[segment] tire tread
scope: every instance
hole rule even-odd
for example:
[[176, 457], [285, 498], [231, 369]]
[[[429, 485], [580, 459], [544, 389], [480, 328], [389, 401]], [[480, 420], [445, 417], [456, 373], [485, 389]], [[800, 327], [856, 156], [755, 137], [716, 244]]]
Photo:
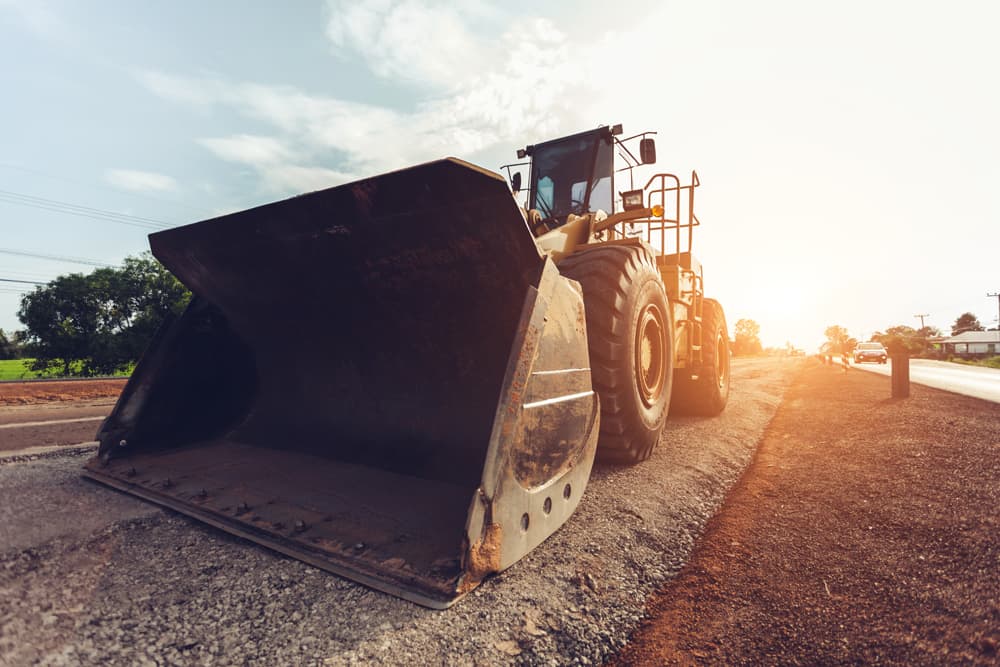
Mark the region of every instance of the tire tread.
[[[644, 275], [654, 276], [664, 296], [664, 302], [669, 305], [652, 251], [646, 245], [613, 245], [609, 244], [581, 250], [563, 259], [558, 268], [563, 275], [579, 282], [583, 289], [593, 385], [601, 400], [601, 423], [598, 447], [598, 458], [604, 461], [629, 464], [641, 462], [649, 457], [662, 431], [662, 424], [653, 437], [637, 423], [638, 417], [630, 414], [626, 393], [632, 390], [635, 379], [629, 375], [628, 358], [631, 353], [629, 342], [621, 342], [629, 330], [627, 307], [630, 291]], [[671, 334], [668, 340], [669, 354], [673, 355]], [[673, 374], [667, 373], [667, 392]]]

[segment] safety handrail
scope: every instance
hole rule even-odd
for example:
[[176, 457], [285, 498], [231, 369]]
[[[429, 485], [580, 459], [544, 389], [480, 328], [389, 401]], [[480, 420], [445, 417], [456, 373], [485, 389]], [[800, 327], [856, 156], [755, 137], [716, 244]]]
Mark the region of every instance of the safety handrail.
[[[653, 175], [643, 188], [647, 208], [651, 209], [655, 206], [661, 206], [662, 215], [630, 220], [626, 223], [631, 229], [640, 224], [645, 227], [646, 241], [662, 255], [679, 254], [683, 252], [690, 252], [693, 244], [693, 228], [701, 224], [694, 211], [694, 189], [701, 184], [696, 171], [692, 170], [690, 184], [683, 185], [680, 179], [674, 174], [662, 173]], [[615, 229], [610, 230], [611, 238], [624, 238], [632, 235], [623, 230], [624, 224]], [[682, 232], [687, 229], [687, 244], [682, 244]], [[672, 232], [673, 239], [672, 249], [668, 245], [668, 236]], [[686, 198], [686, 216], [683, 206]], [[671, 205], [668, 207], [668, 193]]]

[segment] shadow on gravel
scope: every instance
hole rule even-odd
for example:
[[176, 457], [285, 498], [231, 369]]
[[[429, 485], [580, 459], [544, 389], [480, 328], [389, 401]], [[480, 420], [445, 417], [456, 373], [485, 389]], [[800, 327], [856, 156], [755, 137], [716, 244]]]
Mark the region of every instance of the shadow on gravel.
[[[794, 366], [773, 362], [753, 366], [760, 378], [744, 379], [734, 364], [735, 387], [728, 409], [717, 419], [686, 417], [669, 421], [667, 435], [648, 461], [636, 466], [596, 467], [576, 513], [563, 528], [510, 569], [489, 580], [449, 610], [437, 613], [365, 588], [230, 535], [80, 479], [80, 457], [53, 458], [0, 467], [0, 496], [25, 498], [21, 510], [39, 524], [52, 526], [56, 536], [43, 536], [0, 555], [0, 663], [132, 665], [151, 661], [170, 664], [565, 664], [575, 660], [599, 663], [619, 651], [640, 621], [647, 596], [679, 572], [707, 522], [748, 463], [789, 382]], [[99, 519], [99, 526], [76, 532], [83, 516]], [[88, 500], [85, 513], [73, 509], [73, 498]], [[8, 529], [18, 532], [14, 520], [0, 511]], [[32, 514], [30, 503], [45, 508]]]

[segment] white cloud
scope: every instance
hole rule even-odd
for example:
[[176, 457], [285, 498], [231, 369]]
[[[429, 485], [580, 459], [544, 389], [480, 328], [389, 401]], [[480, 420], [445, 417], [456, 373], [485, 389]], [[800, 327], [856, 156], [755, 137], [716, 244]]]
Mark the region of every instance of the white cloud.
[[[185, 78], [158, 72], [141, 72], [138, 79], [153, 93], [175, 102], [196, 106], [215, 105], [227, 106], [250, 118], [271, 124], [279, 136], [275, 138], [243, 135], [221, 139], [205, 139], [200, 142], [225, 160], [260, 163], [294, 157], [339, 161], [342, 172], [364, 175], [446, 155], [466, 156], [502, 141], [514, 144], [540, 137], [552, 126], [561, 125], [558, 115], [570, 112], [578, 96], [585, 96], [588, 86], [563, 35], [546, 21], [533, 21], [502, 37], [505, 50], [523, 52], [529, 65], [504, 64], [471, 77], [455, 90], [423, 100], [409, 110], [398, 110], [326, 96], [311, 95], [290, 87], [227, 82], [211, 78]], [[525, 81], [545, 81], [544, 85], [526, 86]]]
[[126, 190], [140, 192], [158, 192], [173, 191], [177, 189], [176, 181], [171, 177], [160, 173], [120, 169], [107, 169], [104, 176], [108, 182], [116, 187]]
[[274, 192], [299, 192], [330, 187], [352, 180], [352, 174], [316, 166], [304, 166], [298, 163], [303, 156], [290, 148], [283, 142], [271, 137], [251, 135], [235, 135], [230, 137], [201, 139], [199, 143], [224, 160], [251, 166], [256, 170], [265, 189]]
[[311, 94], [289, 86], [229, 81], [213, 76], [186, 77], [153, 71], [137, 72], [138, 81], [157, 96], [195, 108], [224, 107], [271, 128], [267, 136], [245, 134], [200, 140], [201, 144], [223, 160], [252, 165], [260, 174], [262, 186], [269, 190], [334, 185], [333, 180], [358, 178], [450, 155], [473, 160], [475, 154], [502, 144], [512, 149], [572, 129], [591, 127], [600, 122], [592, 117], [595, 100], [611, 95], [607, 88], [613, 63], [609, 63], [607, 37], [576, 44], [547, 20], [519, 17], [516, 28], [502, 34], [480, 39], [477, 27], [495, 15], [466, 0], [458, 11], [442, 4], [409, 0], [366, 0], [357, 5], [330, 0], [327, 33], [336, 50], [359, 54], [377, 74], [424, 85], [427, 90], [406, 108], [391, 108], [325, 95]]
[[337, 54], [345, 56], [355, 52], [381, 77], [404, 80], [446, 88], [452, 88], [486, 64], [490, 41], [485, 30], [477, 31], [475, 19], [484, 17], [467, 3], [450, 3], [423, 0], [327, 0], [329, 17], [326, 33]]
[[236, 135], [231, 137], [221, 138], [208, 138], [198, 141], [203, 145], [222, 159], [229, 161], [257, 165], [277, 164], [288, 160], [293, 153], [280, 141], [271, 137], [248, 135]]
[[318, 167], [308, 167], [289, 164], [273, 165], [262, 171], [262, 176], [266, 187], [274, 191], [297, 192], [310, 191], [332, 187], [354, 179], [353, 175], [329, 169]]
[[0, 12], [5, 10], [11, 12], [21, 24], [37, 36], [50, 41], [67, 43], [75, 40], [75, 33], [61, 16], [51, 9], [49, 3], [38, 0], [0, 0]]
[[134, 75], [145, 88], [159, 97], [171, 101], [192, 106], [209, 106], [217, 102], [226, 86], [224, 82], [209, 78], [192, 78], [178, 77], [154, 70], [137, 70]]

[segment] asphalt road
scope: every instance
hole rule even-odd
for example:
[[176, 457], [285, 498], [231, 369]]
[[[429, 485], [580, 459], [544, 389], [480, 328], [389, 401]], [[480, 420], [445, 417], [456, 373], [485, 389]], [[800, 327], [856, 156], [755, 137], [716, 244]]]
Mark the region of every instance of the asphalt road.
[[734, 390], [726, 411], [717, 418], [672, 417], [660, 445], [649, 460], [637, 466], [596, 466], [577, 512], [562, 529], [508, 570], [490, 579], [451, 609], [435, 612], [374, 591], [82, 478], [81, 467], [94, 448], [70, 448], [42, 456], [0, 455], [0, 621], [0, 664], [90, 665], [185, 664], [469, 664], [595, 664], [616, 653], [640, 622], [648, 596], [680, 570], [705, 526], [749, 462], [801, 360], [755, 359], [734, 363]]
[[[1000, 369], [996, 369], [925, 359], [910, 359], [910, 382], [995, 402], [1000, 402]], [[891, 361], [886, 364], [867, 363], [853, 364], [854, 368], [883, 375], [890, 376], [892, 366]]]
[[82, 401], [58, 402], [34, 405], [0, 407], [0, 453], [33, 450], [43, 447], [78, 444], [93, 441], [102, 420], [109, 414], [115, 403], [115, 399], [95, 399]]

